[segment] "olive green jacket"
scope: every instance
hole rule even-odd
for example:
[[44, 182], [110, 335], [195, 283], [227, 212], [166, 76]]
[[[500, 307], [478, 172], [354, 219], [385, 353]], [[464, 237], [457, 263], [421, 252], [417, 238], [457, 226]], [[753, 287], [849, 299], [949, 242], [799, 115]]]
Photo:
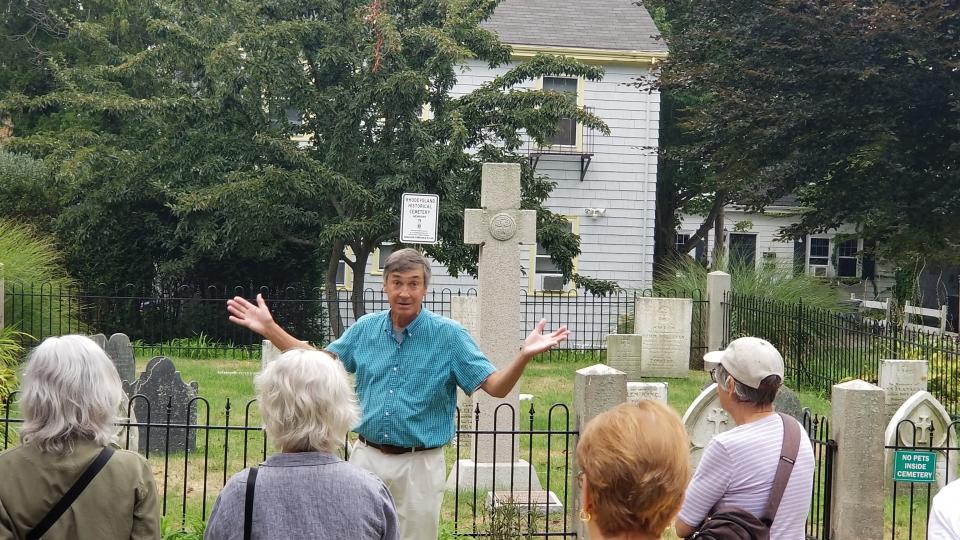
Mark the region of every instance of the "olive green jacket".
[[[117, 450], [105, 466], [44, 536], [44, 540], [74, 539], [78, 540], [95, 539], [101, 540], [160, 539], [158, 498], [150, 466], [142, 456], [132, 451]], [[0, 540], [21, 540], [43, 518], [95, 458], [102, 448], [90, 442], [79, 442], [70, 454], [63, 456], [42, 452], [31, 444], [19, 445], [0, 454]]]

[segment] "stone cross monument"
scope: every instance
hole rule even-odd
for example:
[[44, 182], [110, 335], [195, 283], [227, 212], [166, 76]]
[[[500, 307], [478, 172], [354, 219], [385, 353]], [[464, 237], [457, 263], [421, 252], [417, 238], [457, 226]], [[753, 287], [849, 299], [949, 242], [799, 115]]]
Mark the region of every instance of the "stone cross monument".
[[[503, 368], [516, 357], [522, 344], [519, 333], [520, 245], [534, 245], [536, 241], [536, 211], [521, 209], [520, 164], [485, 163], [482, 170], [481, 209], [465, 209], [464, 243], [480, 245], [478, 270], [480, 314], [477, 341], [482, 351], [498, 369]], [[521, 414], [518, 396], [519, 390], [515, 387], [505, 399], [496, 399], [479, 390], [473, 397], [480, 409], [480, 419], [477, 429], [481, 431], [493, 430], [495, 413], [497, 429], [506, 432], [495, 437], [490, 434], [480, 434], [472, 443], [476, 464], [457, 464], [478, 469], [478, 490], [484, 475], [490, 483], [495, 470], [497, 486], [509, 485], [512, 469], [515, 489], [526, 488], [529, 464], [519, 462], [518, 437], [511, 435]], [[461, 468], [461, 485], [465, 472], [472, 483], [472, 470], [468, 472]], [[513, 412], [506, 406], [498, 408], [502, 403], [513, 407]]]

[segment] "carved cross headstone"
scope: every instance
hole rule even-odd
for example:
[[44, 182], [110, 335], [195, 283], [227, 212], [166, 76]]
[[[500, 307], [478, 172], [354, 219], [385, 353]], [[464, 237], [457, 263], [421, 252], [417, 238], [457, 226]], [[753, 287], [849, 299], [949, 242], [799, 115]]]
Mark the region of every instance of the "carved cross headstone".
[[[479, 283], [480, 319], [477, 344], [498, 369], [507, 365], [517, 354], [521, 345], [519, 333], [520, 245], [534, 245], [536, 241], [536, 211], [521, 209], [520, 164], [488, 163], [482, 166], [481, 209], [465, 209], [464, 243], [480, 245], [478, 271]], [[495, 417], [497, 430], [510, 431], [515, 429], [516, 418], [520, 417], [518, 393], [516, 386], [505, 399], [495, 399], [481, 392], [474, 396], [480, 408], [479, 430], [493, 430]], [[481, 435], [474, 442], [474, 454], [478, 463], [508, 462], [520, 455], [518, 451], [518, 438], [505, 433], [497, 436], [495, 446], [492, 435]], [[497, 407], [503, 403], [512, 406], [516, 415], [506, 407]]]
[[707, 417], [707, 421], [714, 424], [714, 435], [717, 435], [722, 432], [720, 431], [721, 424], [728, 424], [729, 416], [726, 411], [721, 408], [712, 408]]
[[915, 425], [917, 431], [916, 442], [919, 445], [927, 444], [930, 440], [930, 429], [933, 425], [930, 419], [929, 415], [919, 415]]

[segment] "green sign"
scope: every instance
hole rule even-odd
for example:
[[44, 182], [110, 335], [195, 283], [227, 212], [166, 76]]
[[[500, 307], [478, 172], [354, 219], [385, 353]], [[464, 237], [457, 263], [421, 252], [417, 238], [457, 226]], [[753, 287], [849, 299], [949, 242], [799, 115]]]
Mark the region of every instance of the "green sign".
[[901, 450], [895, 452], [893, 480], [901, 482], [916, 482], [931, 483], [935, 481], [935, 475], [936, 453], [927, 451], [913, 451]]

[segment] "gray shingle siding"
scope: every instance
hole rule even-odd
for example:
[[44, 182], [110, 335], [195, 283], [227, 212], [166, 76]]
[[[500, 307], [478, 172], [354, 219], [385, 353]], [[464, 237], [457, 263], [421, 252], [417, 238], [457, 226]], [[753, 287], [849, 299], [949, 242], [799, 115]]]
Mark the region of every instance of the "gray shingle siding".
[[504, 0], [483, 26], [496, 32], [503, 42], [513, 45], [530, 45], [583, 48], [620, 51], [667, 52], [667, 47], [663, 40], [655, 38], [660, 34], [647, 10], [634, 4], [634, 0]]

